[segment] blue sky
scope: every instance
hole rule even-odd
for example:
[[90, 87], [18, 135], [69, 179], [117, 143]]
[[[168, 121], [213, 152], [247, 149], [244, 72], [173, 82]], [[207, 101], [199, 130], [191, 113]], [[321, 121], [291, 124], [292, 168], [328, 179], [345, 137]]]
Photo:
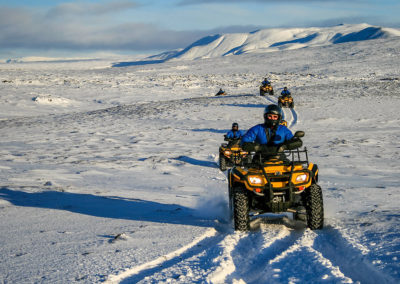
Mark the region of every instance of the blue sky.
[[259, 28], [282, 27], [306, 27], [315, 26], [320, 27], [331, 26], [343, 23], [365, 23], [388, 27], [400, 27], [400, 0], [221, 0], [103, 0], [99, 1], [87, 0], [70, 1], [56, 0], [0, 0], [0, 58], [9, 58], [21, 56], [68, 56], [72, 54], [87, 54], [93, 52], [102, 52], [128, 54], [143, 53], [152, 53], [181, 48], [206, 35], [231, 32], [248, 32]]

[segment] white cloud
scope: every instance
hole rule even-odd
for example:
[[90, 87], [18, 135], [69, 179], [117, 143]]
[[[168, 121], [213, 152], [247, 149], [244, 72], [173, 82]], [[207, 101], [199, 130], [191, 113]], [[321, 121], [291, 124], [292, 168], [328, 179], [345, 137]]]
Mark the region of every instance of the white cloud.
[[137, 3], [132, 1], [111, 1], [113, 2], [95, 3], [89, 3], [73, 2], [63, 3], [49, 10], [48, 15], [52, 17], [57, 17], [71, 15], [75, 16], [88, 15], [100, 15], [113, 13], [127, 10], [128, 9], [132, 9], [141, 6]]
[[[196, 40], [211, 33], [251, 31], [256, 26], [231, 26], [208, 30], [177, 31], [168, 29], [164, 29], [154, 24], [131, 22], [119, 24], [113, 21], [104, 21], [104, 14], [116, 16], [118, 11], [125, 11], [123, 7], [134, 8], [136, 4], [128, 1], [99, 4], [82, 4], [72, 3], [62, 4], [43, 13], [22, 8], [11, 8], [3, 7], [0, 11], [0, 48], [52, 49], [67, 49], [82, 50], [86, 49], [97, 50], [129, 50], [133, 51], [154, 50], [166, 50], [184, 47]], [[83, 14], [92, 16], [84, 18]]]
[[[288, 3], [298, 3], [319, 2], [331, 2], [346, 1], [344, 0], [182, 0], [177, 4], [180, 5], [197, 5], [209, 3], [224, 3], [228, 4], [237, 3], [241, 3], [245, 4], [250, 2], [257, 3], [266, 3], [264, 4], [271, 3], [277, 4]], [[354, 0], [357, 1], [364, 1], [362, 0]]]

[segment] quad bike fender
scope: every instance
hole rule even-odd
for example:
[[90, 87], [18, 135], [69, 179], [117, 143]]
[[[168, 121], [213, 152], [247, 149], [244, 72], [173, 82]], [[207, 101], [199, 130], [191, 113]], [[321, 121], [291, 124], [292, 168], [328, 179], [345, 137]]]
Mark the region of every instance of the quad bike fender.
[[235, 166], [234, 169], [233, 167], [229, 173], [229, 183], [230, 187], [232, 187], [239, 183], [245, 185], [245, 177]]
[[317, 165], [312, 163], [310, 163], [308, 167], [308, 168], [312, 173], [312, 181], [316, 183], [318, 182], [318, 176], [319, 170]]
[[232, 184], [238, 181], [240, 181], [244, 180], [245, 176], [238, 170], [237, 169], [235, 166], [230, 172], [230, 184]]

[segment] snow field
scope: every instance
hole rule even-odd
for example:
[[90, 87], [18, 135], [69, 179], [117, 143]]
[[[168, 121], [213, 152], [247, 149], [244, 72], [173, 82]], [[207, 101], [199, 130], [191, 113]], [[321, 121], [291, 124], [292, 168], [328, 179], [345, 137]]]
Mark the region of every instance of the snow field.
[[[190, 62], [175, 62], [153, 65], [97, 69], [90, 62], [60, 66], [56, 64], [0, 65], [1, 121], [0, 254], [0, 282], [72, 282], [89, 283], [107, 281], [127, 283], [185, 283], [192, 282], [229, 283], [323, 283], [397, 283], [399, 278], [399, 211], [398, 207], [399, 155], [399, 96], [398, 63], [399, 40], [390, 39], [280, 52], [278, 56], [259, 54]], [[278, 95], [282, 86], [289, 86], [295, 101], [295, 110], [284, 109], [291, 131], [305, 130], [304, 144], [309, 150], [309, 159], [319, 165], [325, 208], [325, 229], [311, 232], [288, 215], [264, 216], [252, 222], [252, 232], [234, 233], [227, 221], [227, 183], [217, 164], [217, 150], [233, 121], [238, 122], [242, 130], [262, 122], [262, 112], [265, 105], [276, 101], [276, 97], [257, 96], [259, 84], [267, 72]], [[64, 100], [44, 104], [31, 100], [40, 95], [60, 98]], [[228, 97], [213, 97], [220, 86], [227, 90]]]

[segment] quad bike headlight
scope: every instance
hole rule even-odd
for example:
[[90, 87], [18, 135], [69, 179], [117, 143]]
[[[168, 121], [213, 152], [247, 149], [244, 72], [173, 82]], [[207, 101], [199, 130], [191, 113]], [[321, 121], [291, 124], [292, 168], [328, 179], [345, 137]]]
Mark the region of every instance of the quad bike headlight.
[[307, 174], [301, 174], [296, 177], [296, 182], [305, 182], [307, 180], [308, 176]]
[[228, 150], [227, 149], [224, 153], [227, 155], [231, 155], [232, 152]]
[[248, 180], [251, 185], [263, 185], [264, 183], [263, 178], [259, 176], [248, 176]]

